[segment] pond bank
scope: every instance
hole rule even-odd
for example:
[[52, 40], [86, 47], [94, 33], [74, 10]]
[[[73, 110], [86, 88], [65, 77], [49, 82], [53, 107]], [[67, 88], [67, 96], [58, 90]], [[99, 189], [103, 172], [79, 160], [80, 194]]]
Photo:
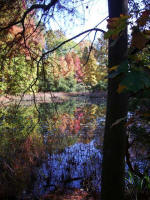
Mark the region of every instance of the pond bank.
[[62, 92], [52, 92], [42, 93], [24, 94], [24, 95], [22, 94], [14, 96], [15, 95], [0, 95], [0, 105], [7, 105], [11, 103], [16, 104], [21, 102], [21, 104], [31, 104], [35, 102], [38, 103], [51, 103], [56, 102], [60, 103], [68, 100], [74, 97], [79, 98], [90, 98], [91, 100], [96, 98], [97, 99], [106, 98], [106, 91], [101, 91], [99, 92], [72, 92], [68, 93]]

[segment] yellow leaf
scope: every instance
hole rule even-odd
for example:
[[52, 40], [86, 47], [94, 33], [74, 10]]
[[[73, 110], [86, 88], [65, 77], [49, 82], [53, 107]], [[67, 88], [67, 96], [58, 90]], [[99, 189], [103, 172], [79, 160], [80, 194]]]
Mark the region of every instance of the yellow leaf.
[[119, 84], [117, 91], [119, 93], [121, 93], [126, 87], [126, 86]]
[[108, 69], [109, 73], [110, 72], [117, 69], [118, 67], [118, 65], [114, 66]]

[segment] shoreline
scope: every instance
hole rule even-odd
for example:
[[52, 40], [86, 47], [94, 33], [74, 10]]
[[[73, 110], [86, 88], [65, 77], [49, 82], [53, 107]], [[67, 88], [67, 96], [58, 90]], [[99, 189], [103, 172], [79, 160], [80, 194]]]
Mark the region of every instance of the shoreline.
[[99, 92], [63, 92], [48, 92], [44, 93], [42, 92], [30, 94], [26, 94], [14, 95], [0, 95], [0, 104], [3, 105], [7, 105], [13, 103], [13, 104], [16, 103], [16, 104], [20, 102], [21, 102], [22, 105], [23, 101], [25, 104], [25, 102], [30, 104], [31, 102], [42, 103], [60, 103], [68, 100], [75, 97], [76, 98], [82, 98], [99, 99], [106, 98], [107, 94], [107, 92], [105, 91], [101, 91]]

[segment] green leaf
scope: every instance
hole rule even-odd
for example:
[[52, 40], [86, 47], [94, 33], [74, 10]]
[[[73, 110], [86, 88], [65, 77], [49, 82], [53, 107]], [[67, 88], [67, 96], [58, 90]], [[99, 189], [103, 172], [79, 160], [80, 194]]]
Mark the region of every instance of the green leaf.
[[129, 64], [128, 60], [123, 61], [120, 65], [119, 64], [118, 71], [119, 73], [123, 72], [127, 73], [129, 69]]
[[[121, 73], [128, 73], [129, 69], [129, 64], [128, 60], [123, 61], [118, 67], [117, 67], [115, 71], [111, 72], [108, 76], [110, 78], [114, 78]], [[114, 67], [109, 68], [111, 69]]]
[[125, 85], [129, 91], [137, 92], [138, 91], [145, 88], [150, 87], [150, 79], [149, 75], [148, 75], [143, 71], [132, 71], [128, 73], [125, 78], [121, 83], [121, 85]]
[[108, 78], [115, 78], [118, 74], [119, 76], [119, 72], [117, 71], [113, 71], [115, 72], [111, 72], [108, 76]]

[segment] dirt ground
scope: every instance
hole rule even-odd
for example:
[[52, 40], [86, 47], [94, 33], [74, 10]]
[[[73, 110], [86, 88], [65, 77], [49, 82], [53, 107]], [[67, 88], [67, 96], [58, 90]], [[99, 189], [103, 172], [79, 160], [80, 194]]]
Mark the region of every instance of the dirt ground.
[[42, 200], [94, 200], [98, 199], [96, 198], [92, 195], [88, 194], [88, 192], [78, 189], [75, 189], [73, 190], [69, 193], [68, 194], [64, 194], [57, 192], [53, 194], [48, 194], [44, 196], [43, 196]]

